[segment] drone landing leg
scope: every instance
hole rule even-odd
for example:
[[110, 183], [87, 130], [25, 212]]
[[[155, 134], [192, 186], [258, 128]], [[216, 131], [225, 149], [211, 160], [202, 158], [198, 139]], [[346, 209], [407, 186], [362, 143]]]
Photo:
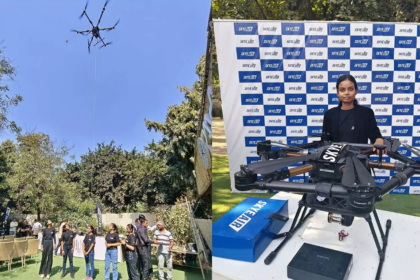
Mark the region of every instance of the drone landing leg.
[[380, 260], [375, 280], [380, 280], [381, 270], [382, 272], [383, 263], [385, 259], [385, 255], [387, 244], [389, 234], [389, 230], [391, 226], [391, 220], [387, 220], [386, 229], [386, 233], [384, 234], [377, 214], [376, 209], [372, 212], [374, 212], [374, 216], [381, 235], [383, 243], [383, 248], [380, 247], [379, 241], [374, 228], [373, 225], [370, 215], [366, 218], [365, 218], [368, 223], [372, 233], [378, 252], [380, 259]]
[[305, 205], [303, 212], [297, 225], [296, 224], [303, 206], [299, 204], [299, 206], [290, 229], [289, 231], [281, 234], [278, 234], [274, 239], [285, 237], [285, 238], [274, 251], [271, 252], [264, 261], [265, 264], [268, 265], [273, 261], [277, 254], [280, 250], [287, 242], [292, 236], [295, 231], [304, 223], [307, 218], [315, 212], [315, 209], [310, 209], [309, 213], [307, 214], [306, 215], [307, 208]]

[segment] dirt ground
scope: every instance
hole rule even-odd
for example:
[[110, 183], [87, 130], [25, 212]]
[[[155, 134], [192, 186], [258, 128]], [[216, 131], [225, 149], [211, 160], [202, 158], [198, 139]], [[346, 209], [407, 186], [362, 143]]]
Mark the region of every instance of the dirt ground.
[[219, 156], [227, 156], [227, 150], [225, 133], [224, 122], [222, 118], [216, 118], [216, 117], [212, 119], [212, 155]]

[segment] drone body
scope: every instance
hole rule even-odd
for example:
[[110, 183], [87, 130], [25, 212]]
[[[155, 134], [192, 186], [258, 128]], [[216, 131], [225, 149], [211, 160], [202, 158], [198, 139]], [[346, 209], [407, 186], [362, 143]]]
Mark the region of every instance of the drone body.
[[[268, 140], [257, 143], [257, 154], [261, 157], [262, 161], [240, 166], [241, 170], [235, 173], [235, 187], [240, 191], [247, 191], [252, 189], [285, 191], [304, 194], [299, 202], [299, 206], [290, 230], [275, 237], [275, 238], [285, 238], [276, 249], [264, 260], [267, 265], [271, 263], [280, 249], [306, 220], [311, 215], [317, 210], [328, 212], [328, 223], [339, 223], [343, 226], [351, 226], [355, 217], [364, 218], [368, 223], [378, 250], [380, 261], [376, 278], [379, 280], [384, 260], [389, 231], [391, 227], [391, 220], [387, 221], [385, 234], [381, 226], [375, 207], [375, 203], [381, 201], [383, 196], [393, 189], [406, 183], [410, 177], [416, 174], [420, 174], [420, 163], [397, 153], [401, 143], [398, 139], [384, 139], [385, 145], [375, 145], [347, 143], [333, 143], [328, 140], [329, 136], [323, 134], [320, 141], [294, 146], [290, 146]], [[377, 186], [371, 174], [373, 168], [398, 171], [399, 172], [381, 186]], [[309, 172], [308, 183], [285, 182], [285, 179]], [[371, 215], [373, 212], [383, 243], [382, 249], [373, 226]], [[371, 161], [368, 155], [373, 153], [373, 146], [379, 151], [379, 161]], [[382, 162], [382, 156], [385, 150], [388, 156], [398, 161], [394, 163]], [[403, 145], [414, 154], [420, 156], [419, 150], [407, 145]], [[301, 166], [289, 169], [284, 169], [289, 166], [300, 162], [306, 163]], [[295, 152], [309, 149], [307, 154]], [[273, 146], [280, 146], [280, 149], [272, 149]], [[262, 179], [257, 179], [260, 174]]]
[[109, 1], [110, 0], [107, 0], [102, 10], [100, 17], [96, 26], [94, 25], [93, 24], [86, 12], [87, 6], [88, 6], [88, 2], [86, 3], [85, 8], [83, 12], [79, 18], [80, 19], [85, 15], [86, 17], [89, 21], [92, 27], [92, 29], [83, 31], [75, 30], [70, 30], [79, 34], [87, 35], [91, 34], [92, 36], [89, 42], [89, 39], [88, 42], [88, 49], [90, 53], [90, 48], [93, 40], [95, 37], [97, 43], [93, 46], [95, 46], [100, 43], [104, 44], [99, 48], [105, 47], [113, 42], [109, 42], [105, 43], [103, 39], [106, 39], [101, 37], [100, 31], [109, 31], [115, 29], [116, 25], [119, 23], [119, 19], [117, 22], [114, 26], [105, 28], [100, 28], [99, 25], [106, 7]]

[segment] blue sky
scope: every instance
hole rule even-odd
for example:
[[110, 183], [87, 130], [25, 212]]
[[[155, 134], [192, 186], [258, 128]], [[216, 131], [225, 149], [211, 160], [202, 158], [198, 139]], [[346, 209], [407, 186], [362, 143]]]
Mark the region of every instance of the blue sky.
[[[128, 151], [135, 147], [140, 150], [154, 139], [159, 141], [161, 134], [147, 131], [143, 119], [164, 122], [168, 106], [182, 103], [183, 95], [176, 89], [176, 85], [191, 86], [196, 79], [195, 68], [201, 55], [205, 53], [207, 23], [211, 0], [155, 0], [151, 1], [129, 0], [111, 0], [107, 6], [99, 27], [112, 27], [117, 20], [121, 20], [115, 29], [101, 34], [105, 42], [113, 41], [111, 46], [96, 50], [96, 113], [94, 126], [94, 102], [95, 48], [91, 47], [91, 55], [87, 49], [87, 37], [69, 31], [73, 29], [86, 30], [91, 26], [86, 18], [78, 19], [85, 5], [86, 0], [0, 0], [0, 41], [5, 55], [17, 69], [17, 82], [9, 82], [10, 94], [19, 93], [25, 100], [17, 107], [12, 109], [10, 118], [14, 120], [26, 131], [42, 132], [50, 135], [53, 140], [60, 142], [64, 140], [70, 146], [74, 146], [72, 152], [78, 161], [80, 155], [87, 153], [89, 148], [93, 149], [93, 131], [95, 143], [102, 142], [108, 143], [112, 140]], [[105, 0], [91, 0], [86, 12], [95, 25], [98, 20]], [[0, 141], [15, 138], [12, 134], [2, 133]]]

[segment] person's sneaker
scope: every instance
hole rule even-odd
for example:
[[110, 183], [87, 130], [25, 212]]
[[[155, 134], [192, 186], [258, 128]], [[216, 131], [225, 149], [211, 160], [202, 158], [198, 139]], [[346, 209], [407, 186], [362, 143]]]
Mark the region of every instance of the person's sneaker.
[[89, 280], [89, 276], [87, 276], [82, 280]]
[[62, 279], [66, 276], [64, 275], [66, 274], [62, 273], [61, 278]]
[[74, 279], [74, 273], [70, 273], [70, 277]]

